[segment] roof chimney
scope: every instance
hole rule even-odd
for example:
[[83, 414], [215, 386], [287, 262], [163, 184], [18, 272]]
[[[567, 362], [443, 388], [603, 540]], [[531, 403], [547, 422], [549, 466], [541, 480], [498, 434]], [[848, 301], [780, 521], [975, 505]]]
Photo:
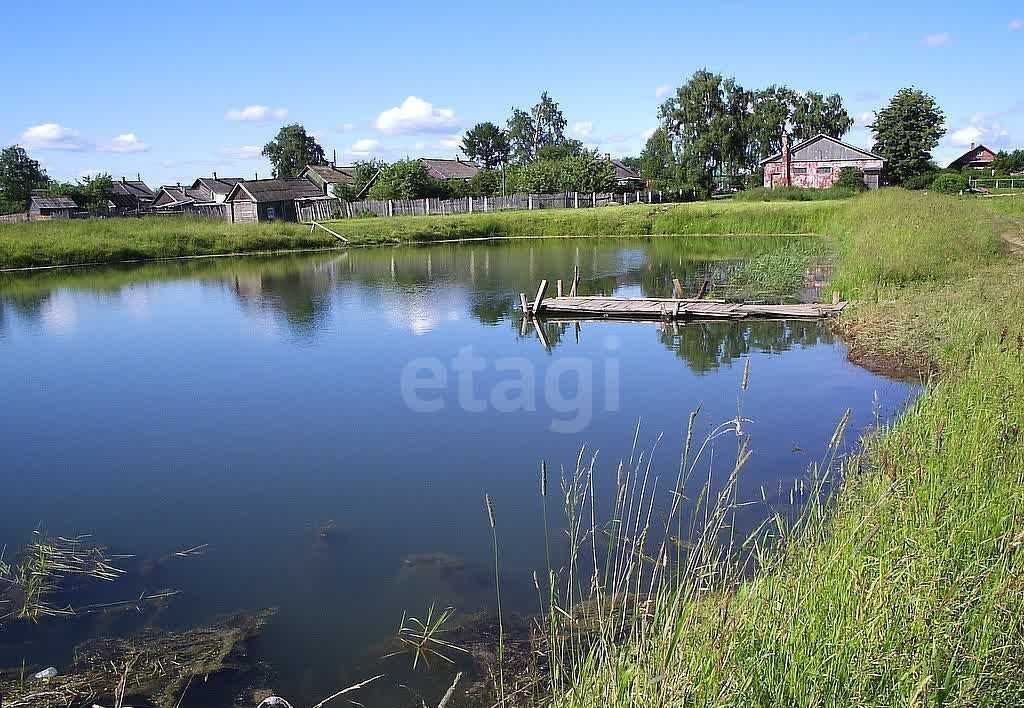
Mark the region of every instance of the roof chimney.
[[258, 173], [259, 172], [255, 172], [254, 175], [254, 181], [258, 181], [259, 180]]
[[121, 179], [121, 180], [123, 184], [126, 183], [126, 179], [123, 175]]
[[975, 147], [975, 143], [973, 142], [971, 142], [970, 147], [970, 148], [972, 151]]
[[217, 177], [217, 172], [215, 171], [213, 171], [213, 179], [215, 180], [219, 179]]
[[332, 167], [336, 168], [337, 164], [336, 157], [336, 149], [335, 149], [333, 150], [332, 151]]

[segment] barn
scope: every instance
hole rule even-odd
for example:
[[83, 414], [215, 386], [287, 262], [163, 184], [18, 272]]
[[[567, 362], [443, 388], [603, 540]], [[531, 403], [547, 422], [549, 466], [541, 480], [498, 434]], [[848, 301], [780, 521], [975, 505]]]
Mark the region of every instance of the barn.
[[28, 213], [31, 220], [69, 219], [74, 211], [79, 208], [71, 198], [64, 196], [32, 196]]
[[843, 142], [826, 134], [821, 134], [790, 147], [788, 136], [783, 141], [782, 151], [763, 160], [760, 164], [764, 171], [764, 187], [771, 189], [786, 186], [810, 188], [827, 188], [833, 186], [838, 179], [842, 169], [846, 167], [856, 168], [863, 173], [866, 186], [872, 190], [884, 185], [885, 159], [881, 156]]
[[253, 223], [279, 220], [295, 222], [299, 220], [295, 200], [326, 199], [320, 187], [303, 178], [294, 177], [237, 182], [227, 196], [225, 202], [231, 205], [232, 221], [240, 223]]

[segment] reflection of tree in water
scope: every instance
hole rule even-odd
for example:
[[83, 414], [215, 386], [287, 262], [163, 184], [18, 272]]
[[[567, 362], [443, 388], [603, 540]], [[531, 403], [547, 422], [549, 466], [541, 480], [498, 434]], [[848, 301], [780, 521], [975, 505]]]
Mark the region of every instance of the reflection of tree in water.
[[269, 269], [255, 272], [235, 273], [233, 279], [234, 291], [243, 305], [265, 312], [282, 315], [290, 332], [299, 338], [312, 339], [331, 312], [330, 292], [334, 284], [329, 265], [321, 262], [314, 265], [308, 264], [304, 267], [294, 267], [286, 269]]
[[809, 346], [834, 343], [834, 337], [828, 327], [817, 321], [791, 320], [787, 321], [765, 320], [745, 323], [727, 322], [692, 322], [678, 325], [664, 324], [659, 326], [658, 337], [665, 346], [672, 350], [694, 371], [700, 373], [712, 371], [752, 352], [776, 353], [790, 350], [795, 346]]

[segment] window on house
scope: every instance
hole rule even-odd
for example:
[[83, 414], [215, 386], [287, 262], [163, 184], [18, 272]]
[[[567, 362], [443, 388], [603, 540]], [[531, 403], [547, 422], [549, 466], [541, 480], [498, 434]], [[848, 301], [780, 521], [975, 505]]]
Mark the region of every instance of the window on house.
[[274, 207], [267, 207], [266, 214], [268, 219], [272, 219], [271, 220], [276, 218], [276, 211]]
[[831, 174], [833, 168], [829, 167], [818, 167], [817, 170], [817, 174]]
[[797, 167], [793, 168], [793, 173], [799, 175], [803, 175], [807, 174], [807, 168], [801, 167]]

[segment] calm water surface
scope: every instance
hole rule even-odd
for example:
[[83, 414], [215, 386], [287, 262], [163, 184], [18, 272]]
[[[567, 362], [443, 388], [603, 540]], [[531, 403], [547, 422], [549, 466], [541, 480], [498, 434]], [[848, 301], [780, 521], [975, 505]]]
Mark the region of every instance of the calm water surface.
[[[747, 242], [660, 239], [447, 246], [369, 250], [291, 257], [199, 260], [134, 267], [0, 275], [0, 441], [4, 474], [0, 543], [17, 548], [37, 526], [56, 534], [90, 533], [117, 551], [137, 554], [115, 596], [168, 587], [183, 591], [166, 609], [124, 617], [99, 616], [0, 633], [0, 665], [67, 663], [75, 643], [87, 637], [130, 631], [145, 623], [186, 628], [228, 611], [276, 606], [279, 611], [259, 645], [260, 658], [273, 668], [270, 685], [299, 702], [316, 700], [381, 669], [378, 647], [393, 633], [405, 609], [421, 614], [432, 601], [470, 611], [492, 608], [493, 580], [484, 492], [495, 499], [503, 552], [502, 582], [509, 609], [527, 613], [536, 608], [531, 572], [545, 565], [538, 491], [538, 462], [572, 467], [582, 444], [597, 450], [602, 484], [611, 484], [617, 460], [628, 457], [639, 420], [638, 448], [654, 450], [654, 468], [668, 479], [675, 474], [690, 409], [701, 403], [701, 431], [736, 416], [743, 366], [749, 357], [752, 377], [742, 405], [754, 454], [740, 484], [748, 527], [764, 516], [821, 455], [845, 408], [852, 409], [851, 436], [899, 411], [914, 391], [849, 364], [844, 346], [819, 322], [698, 323], [675, 328], [654, 323], [594, 322], [544, 327], [548, 349], [515, 312], [519, 292], [533, 293], [540, 278], [570, 278], [574, 263], [582, 267], [582, 293], [669, 294], [673, 276], [692, 284], [710, 272], [719, 283], [728, 277], [733, 256], [758, 248]], [[464, 560], [465, 569], [449, 575], [402, 562], [420, 552]], [[154, 563], [172, 550], [210, 543], [204, 557]], [[716, 453], [727, 460], [737, 446], [735, 435], [717, 441]]]

